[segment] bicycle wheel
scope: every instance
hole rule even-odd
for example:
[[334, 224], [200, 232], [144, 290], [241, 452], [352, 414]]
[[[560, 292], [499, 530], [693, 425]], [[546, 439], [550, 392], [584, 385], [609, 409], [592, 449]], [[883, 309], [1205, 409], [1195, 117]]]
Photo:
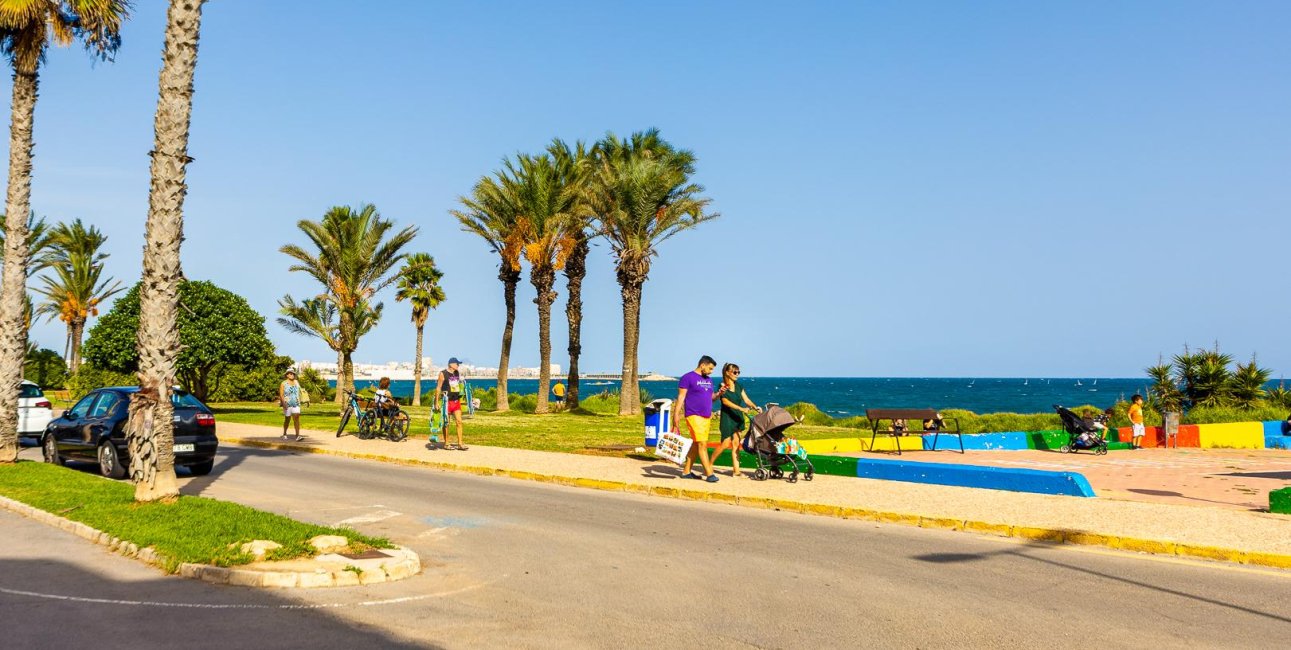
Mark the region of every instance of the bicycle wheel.
[[410, 425], [410, 421], [409, 417], [406, 413], [400, 412], [393, 417], [389, 425], [388, 439], [392, 441], [397, 442], [404, 440], [407, 436]]
[[374, 410], [368, 409], [361, 414], [358, 423], [358, 438], [365, 440], [373, 438], [376, 419], [376, 414]]
[[348, 406], [342, 413], [340, 423], [335, 436], [340, 437], [343, 433], [351, 417], [352, 411]]

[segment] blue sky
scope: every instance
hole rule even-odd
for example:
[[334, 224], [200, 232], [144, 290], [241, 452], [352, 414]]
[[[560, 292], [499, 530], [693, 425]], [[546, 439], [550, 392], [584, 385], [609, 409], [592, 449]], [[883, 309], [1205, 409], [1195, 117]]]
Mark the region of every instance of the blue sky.
[[[421, 227], [414, 249], [432, 253], [444, 271], [448, 298], [427, 325], [428, 354], [495, 365], [504, 311], [494, 256], [447, 215], [458, 197], [510, 152], [539, 150], [553, 135], [571, 140], [656, 126], [672, 142], [697, 152], [697, 175], [722, 218], [664, 244], [645, 291], [641, 366], [676, 375], [702, 354], [740, 362], [750, 375], [917, 376], [1136, 376], [1160, 354], [1216, 341], [1239, 358], [1255, 353], [1279, 375], [1291, 369], [1284, 261], [1291, 204], [1291, 38], [1291, 4], [1188, 2], [696, 2], [387, 2], [367, 13], [351, 2], [222, 0], [206, 6], [193, 117], [184, 257], [186, 273], [238, 292], [270, 318], [269, 332], [283, 354], [323, 360], [334, 358], [323, 344], [289, 335], [271, 321], [278, 297], [317, 291], [276, 249], [302, 239], [294, 224], [339, 204], [373, 203], [389, 218]], [[132, 282], [139, 273], [165, 3], [139, 0], [115, 63], [92, 64], [80, 50], [53, 51], [41, 76], [32, 207], [52, 221], [81, 217], [109, 233], [109, 273]], [[595, 248], [585, 293], [584, 369], [617, 370], [621, 360], [621, 311], [608, 248]], [[408, 310], [387, 293], [386, 321], [361, 343], [356, 359], [371, 362], [413, 357]], [[521, 287], [513, 363], [537, 365], [537, 320], [527, 277]], [[33, 331], [40, 344], [61, 350], [62, 325], [43, 323]], [[565, 365], [564, 320], [553, 321], [555, 361]]]

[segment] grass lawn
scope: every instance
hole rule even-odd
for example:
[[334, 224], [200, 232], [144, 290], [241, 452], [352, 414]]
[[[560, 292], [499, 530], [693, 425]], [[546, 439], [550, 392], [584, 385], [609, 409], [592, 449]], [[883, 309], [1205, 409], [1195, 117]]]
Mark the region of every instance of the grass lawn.
[[[586, 411], [536, 415], [517, 412], [499, 413], [480, 411], [464, 422], [464, 442], [471, 444], [550, 451], [604, 455], [632, 455], [632, 449], [643, 444], [644, 422], [642, 416], [620, 417], [614, 414]], [[257, 424], [281, 427], [283, 420], [280, 409], [273, 403], [254, 402], [210, 404], [219, 421]], [[311, 405], [304, 409], [301, 418], [302, 428], [334, 432], [339, 424], [339, 408], [333, 403]], [[856, 430], [819, 426], [797, 425], [792, 430], [792, 435], [799, 439], [845, 438], [856, 436]], [[430, 406], [403, 407], [412, 417], [411, 436], [429, 437]], [[718, 429], [715, 419], [711, 439], [718, 440]], [[352, 419], [347, 429], [352, 435], [358, 428]], [[631, 446], [625, 450], [612, 448], [616, 446]]]
[[13, 465], [0, 466], [0, 494], [31, 506], [87, 525], [144, 548], [151, 546], [163, 559], [163, 568], [172, 573], [184, 562], [229, 566], [253, 562], [254, 558], [239, 551], [240, 544], [258, 539], [278, 542], [283, 547], [269, 553], [266, 559], [281, 560], [312, 556], [315, 550], [306, 542], [317, 535], [341, 535], [350, 539], [353, 551], [391, 547], [389, 540], [365, 536], [352, 530], [306, 524], [289, 518], [232, 503], [199, 497], [182, 496], [174, 503], [137, 504], [133, 500], [134, 487], [130, 482], [113, 481], [72, 469], [39, 462], [22, 461]]

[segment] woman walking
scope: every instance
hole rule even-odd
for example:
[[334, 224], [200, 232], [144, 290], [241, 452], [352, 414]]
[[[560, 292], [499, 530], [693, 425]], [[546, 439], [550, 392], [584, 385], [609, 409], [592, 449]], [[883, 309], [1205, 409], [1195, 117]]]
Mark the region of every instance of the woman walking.
[[[723, 368], [722, 379], [722, 391], [719, 428], [721, 440], [714, 453], [714, 459], [725, 449], [731, 449], [732, 477], [742, 476], [739, 463], [739, 453], [742, 443], [742, 434], [746, 427], [746, 414], [756, 413], [756, 405], [748, 396], [743, 385], [738, 379], [741, 373], [739, 366], [732, 363], [726, 363]], [[742, 406], [741, 402], [748, 407]]]
[[279, 385], [279, 400], [284, 416], [282, 439], [287, 440], [288, 425], [294, 421], [295, 440], [299, 441], [302, 437], [300, 431], [301, 389], [294, 370], [288, 370], [285, 374], [285, 379]]

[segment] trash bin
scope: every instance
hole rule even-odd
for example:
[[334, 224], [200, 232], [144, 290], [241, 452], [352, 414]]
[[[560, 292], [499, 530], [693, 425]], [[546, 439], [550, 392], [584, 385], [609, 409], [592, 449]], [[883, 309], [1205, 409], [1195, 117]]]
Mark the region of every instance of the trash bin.
[[1180, 421], [1180, 413], [1176, 412], [1163, 412], [1162, 439], [1161, 443], [1163, 447], [1170, 447], [1172, 441], [1174, 447], [1178, 448], [1178, 433]]
[[658, 439], [661, 434], [670, 430], [671, 424], [672, 399], [660, 399], [652, 402], [644, 408], [645, 434], [645, 446], [650, 447], [656, 446]]

